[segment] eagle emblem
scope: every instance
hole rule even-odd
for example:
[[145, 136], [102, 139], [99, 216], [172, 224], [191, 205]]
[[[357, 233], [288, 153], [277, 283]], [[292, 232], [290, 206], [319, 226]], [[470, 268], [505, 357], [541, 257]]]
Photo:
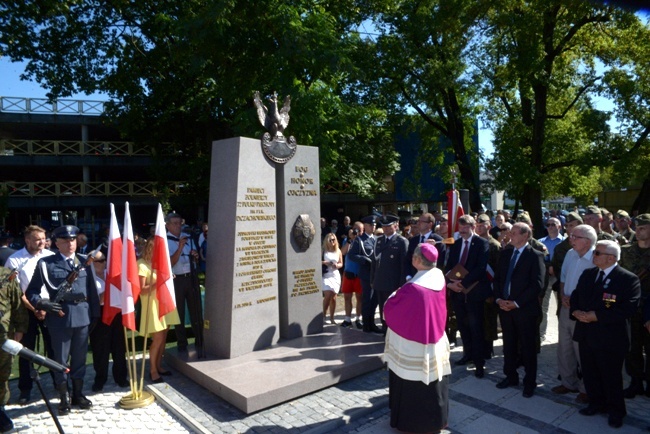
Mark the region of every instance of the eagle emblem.
[[258, 118], [261, 124], [268, 132], [264, 133], [261, 140], [263, 150], [266, 156], [271, 160], [277, 163], [285, 163], [291, 159], [296, 151], [296, 142], [293, 136], [286, 138], [283, 133], [289, 122], [290, 117], [289, 114], [291, 101], [290, 96], [286, 96], [282, 108], [278, 109], [278, 96], [275, 91], [268, 99], [270, 103], [268, 109], [264, 104], [259, 92], [257, 90], [254, 94], [254, 104], [257, 110]]

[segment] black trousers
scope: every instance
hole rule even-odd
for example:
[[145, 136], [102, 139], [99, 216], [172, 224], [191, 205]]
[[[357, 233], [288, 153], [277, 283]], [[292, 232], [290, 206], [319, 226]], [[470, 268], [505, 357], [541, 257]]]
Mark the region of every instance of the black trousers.
[[583, 343], [579, 343], [579, 349], [583, 378], [586, 392], [589, 397], [589, 406], [606, 410], [610, 416], [623, 417], [627, 414], [624, 396], [623, 387], [622, 370], [625, 358], [625, 353], [592, 348]]
[[463, 355], [473, 361], [477, 367], [483, 367], [485, 362], [484, 358], [485, 354], [484, 349], [485, 341], [484, 318], [484, 301], [465, 301], [465, 294], [452, 292], [452, 304], [456, 316], [458, 329], [460, 333], [463, 344]]
[[511, 380], [518, 380], [518, 375], [517, 371], [519, 354], [521, 355], [523, 363], [525, 369], [524, 386], [536, 387], [537, 362], [536, 339], [538, 331], [537, 321], [538, 315], [533, 313], [518, 311], [516, 309], [511, 311], [499, 311], [500, 319], [502, 328], [504, 360], [504, 374]]
[[112, 373], [114, 381], [118, 384], [122, 384], [127, 382], [127, 367], [125, 355], [125, 342], [124, 331], [121, 315], [115, 315], [111, 325], [107, 325], [100, 320], [95, 326], [90, 335], [90, 342], [93, 359], [93, 365], [95, 372], [95, 384], [102, 386], [106, 383], [108, 378], [109, 356], [112, 355], [113, 361]]
[[174, 280], [175, 299], [180, 320], [180, 324], [175, 326], [175, 331], [177, 339], [178, 347], [187, 347], [187, 335], [185, 326], [186, 306], [188, 307], [192, 329], [195, 337], [198, 333], [198, 319], [196, 317], [201, 307], [200, 293], [192, 287], [192, 277], [189, 274], [181, 276], [177, 276]]
[[362, 314], [364, 325], [365, 323], [372, 324], [374, 321], [374, 317], [376, 309], [378, 305], [377, 294], [372, 291], [371, 285], [369, 280], [361, 279], [362, 293]]

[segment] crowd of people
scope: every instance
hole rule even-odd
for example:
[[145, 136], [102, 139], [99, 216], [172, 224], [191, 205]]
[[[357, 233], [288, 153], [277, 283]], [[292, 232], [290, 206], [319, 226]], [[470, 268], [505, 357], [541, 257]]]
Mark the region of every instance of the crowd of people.
[[[65, 371], [50, 370], [51, 378], [59, 396], [58, 415], [67, 415], [73, 407], [83, 410], [91, 408], [93, 402], [84, 395], [84, 382], [88, 348], [90, 344], [95, 374], [92, 390], [100, 393], [108, 380], [109, 358], [113, 358], [112, 375], [117, 386], [125, 388], [131, 386], [128, 378], [124, 329], [120, 313], [106, 321], [104, 297], [106, 291], [108, 240], [104, 240], [93, 250], [88, 245], [88, 237], [73, 225], [59, 226], [50, 233], [40, 226], [30, 225], [23, 230], [24, 248], [12, 249], [10, 245], [11, 237], [4, 232], [0, 237], [0, 340], [13, 339], [26, 348], [40, 353], [69, 369]], [[159, 318], [156, 294], [156, 273], [151, 269], [154, 240], [153, 231], [148, 239], [136, 237], [141, 294], [138, 304], [140, 320], [138, 333], [145, 338], [145, 346], [149, 341], [149, 380], [154, 383], [164, 382], [163, 377], [173, 374], [163, 367], [163, 356], [169, 326], [175, 326], [179, 352], [187, 351], [187, 339], [185, 327], [185, 306], [189, 307], [191, 325], [198, 333], [200, 301], [197, 277], [200, 258], [206, 254], [207, 223], [202, 226], [199, 241], [183, 231], [183, 218], [172, 212], [165, 217], [169, 253], [174, 280], [177, 309]], [[4, 409], [9, 400], [8, 380], [12, 370], [12, 357], [7, 351], [0, 352], [0, 432], [10, 431], [14, 425]], [[20, 358], [18, 387], [20, 392], [17, 402], [23, 406], [31, 401], [34, 367], [29, 359]]]
[[[505, 376], [495, 387], [502, 389], [520, 385], [518, 368], [524, 366], [523, 398], [533, 397], [537, 384], [537, 355], [546, 337], [548, 315], [558, 315], [557, 370], [559, 383], [551, 389], [555, 394], [576, 394], [576, 402], [586, 405], [579, 412], [585, 416], [607, 412], [609, 426], [619, 428], [626, 414], [625, 401], [639, 395], [650, 396], [650, 214], [637, 215], [633, 220], [624, 209], [614, 214], [596, 206], [589, 206], [581, 213], [544, 212], [544, 238], [533, 239], [533, 223], [526, 212], [513, 219], [506, 211], [460, 216], [454, 236], [449, 238], [447, 214], [425, 213], [401, 226], [397, 215], [369, 216], [353, 224], [346, 216], [343, 226], [320, 219], [323, 237], [323, 267], [324, 316], [333, 319], [332, 295], [342, 291], [345, 302], [345, 316], [341, 327], [358, 327], [365, 332], [386, 334], [385, 360], [390, 371], [389, 388], [392, 427], [411, 432], [437, 432], [447, 425], [447, 378], [451, 365], [475, 365], [474, 376], [483, 379], [485, 360], [494, 356], [493, 343], [502, 331]], [[462, 344], [462, 357], [450, 362], [450, 347]], [[340, 285], [331, 278], [338, 268], [343, 272]], [[557, 312], [548, 312], [552, 296], [557, 299]], [[356, 319], [352, 315], [352, 294], [356, 301]], [[630, 380], [624, 388], [623, 367]], [[344, 257], [334, 264], [330, 256]], [[380, 324], [374, 321], [378, 309]]]

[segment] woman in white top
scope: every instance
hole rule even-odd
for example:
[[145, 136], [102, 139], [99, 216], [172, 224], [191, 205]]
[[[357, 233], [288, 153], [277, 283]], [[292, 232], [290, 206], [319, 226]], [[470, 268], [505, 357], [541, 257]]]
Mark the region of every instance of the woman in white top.
[[336, 305], [336, 296], [340, 289], [341, 283], [341, 275], [339, 270], [343, 265], [342, 253], [339, 248], [338, 241], [334, 233], [330, 233], [324, 238], [322, 263], [323, 267], [323, 314], [326, 319], [329, 306], [330, 323], [335, 325], [334, 316]]

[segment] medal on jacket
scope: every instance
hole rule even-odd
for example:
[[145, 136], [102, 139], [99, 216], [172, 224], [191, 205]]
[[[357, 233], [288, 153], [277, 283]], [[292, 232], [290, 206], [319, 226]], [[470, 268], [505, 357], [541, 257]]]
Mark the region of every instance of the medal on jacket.
[[603, 301], [605, 302], [605, 306], [606, 308], [610, 308], [612, 303], [615, 303], [616, 301], [616, 294], [603, 293]]

